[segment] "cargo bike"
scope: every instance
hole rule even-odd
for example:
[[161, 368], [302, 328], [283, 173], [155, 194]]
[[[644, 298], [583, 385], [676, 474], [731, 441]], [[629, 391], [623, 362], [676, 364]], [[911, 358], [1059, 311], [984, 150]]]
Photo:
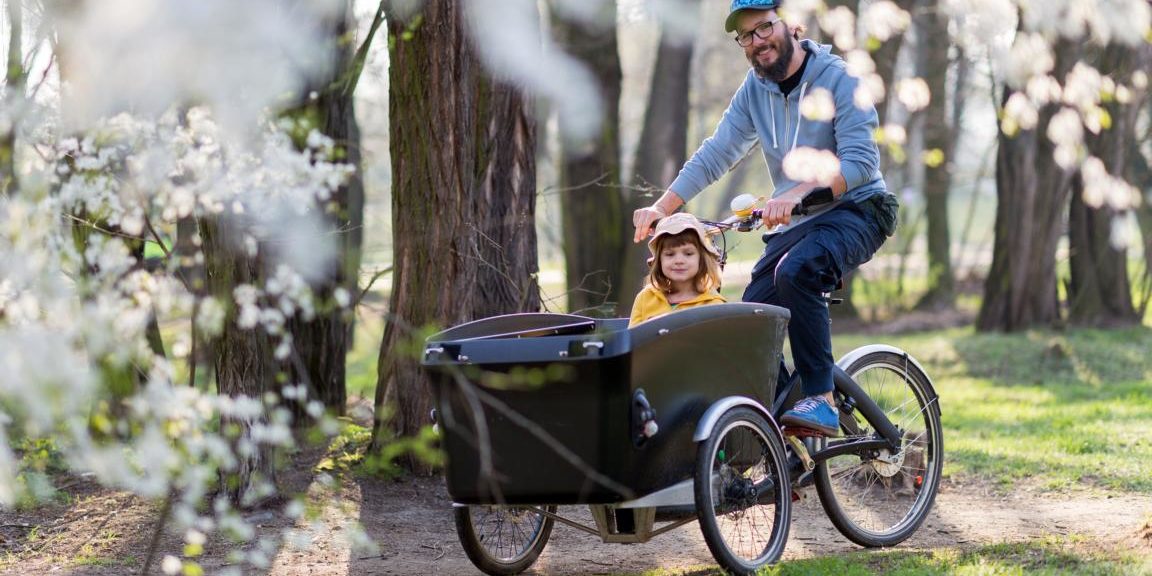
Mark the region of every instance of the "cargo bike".
[[[512, 314], [469, 322], [428, 338], [422, 362], [432, 376], [434, 413], [446, 459], [445, 473], [459, 538], [468, 558], [485, 574], [517, 574], [529, 568], [541, 554], [556, 522], [595, 535], [607, 543], [640, 543], [696, 520], [716, 562], [729, 573], [748, 574], [779, 559], [787, 543], [795, 491], [815, 487], [825, 512], [844, 536], [863, 546], [894, 546], [912, 535], [928, 515], [938, 489], [943, 459], [939, 402], [928, 375], [907, 353], [886, 345], [863, 346], [838, 360], [834, 380], [842, 434], [834, 439], [803, 429], [781, 429], [776, 419], [800, 397], [800, 382], [781, 362], [789, 312], [767, 304], [728, 303], [681, 310], [628, 328], [626, 319], [598, 319], [566, 314]], [[558, 514], [561, 505], [587, 505], [594, 523], [589, 526]], [[711, 225], [719, 231], [755, 229], [756, 214]]]

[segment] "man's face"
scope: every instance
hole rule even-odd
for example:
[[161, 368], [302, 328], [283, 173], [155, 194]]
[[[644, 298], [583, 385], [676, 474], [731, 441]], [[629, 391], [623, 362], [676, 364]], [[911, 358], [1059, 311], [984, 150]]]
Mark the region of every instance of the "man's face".
[[779, 18], [775, 10], [744, 10], [738, 14], [736, 35], [750, 33], [751, 44], [743, 48], [747, 58], [758, 76], [777, 82], [787, 79], [788, 69], [794, 53], [792, 39], [787, 30], [787, 25], [781, 20], [766, 29], [762, 28], [760, 33], [764, 34], [770, 29], [772, 34], [766, 39], [762, 39], [752, 31], [756, 28]]

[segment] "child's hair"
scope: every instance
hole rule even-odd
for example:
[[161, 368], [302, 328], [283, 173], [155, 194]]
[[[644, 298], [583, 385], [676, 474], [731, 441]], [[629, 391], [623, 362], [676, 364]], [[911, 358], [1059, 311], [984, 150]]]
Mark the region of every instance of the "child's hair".
[[700, 264], [694, 282], [695, 289], [701, 294], [713, 289], [719, 290], [721, 283], [721, 274], [719, 262], [712, 250], [706, 248], [701, 242], [699, 233], [692, 228], [676, 234], [663, 234], [654, 239], [651, 246], [653, 254], [650, 264], [649, 283], [658, 290], [667, 293], [672, 291], [672, 281], [664, 275], [660, 262], [662, 252], [666, 249], [676, 248], [690, 243], [696, 247]]

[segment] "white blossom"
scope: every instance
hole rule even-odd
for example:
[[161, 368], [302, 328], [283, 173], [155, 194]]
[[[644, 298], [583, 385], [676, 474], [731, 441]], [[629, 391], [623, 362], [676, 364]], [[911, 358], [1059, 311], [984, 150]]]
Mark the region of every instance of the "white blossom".
[[183, 565], [182, 561], [177, 557], [170, 555], [165, 555], [161, 564], [161, 568], [165, 575], [174, 575], [178, 574], [182, 571]]
[[196, 319], [196, 324], [201, 333], [208, 337], [213, 337], [219, 335], [223, 329], [227, 311], [222, 303], [214, 297], [209, 296], [202, 299], [199, 305], [198, 315]]
[[833, 151], [801, 147], [793, 150], [784, 158], [783, 167], [784, 172], [790, 179], [800, 182], [813, 182], [823, 185], [830, 185], [834, 178], [840, 174], [840, 161]]
[[817, 88], [806, 94], [803, 100], [800, 104], [800, 110], [806, 119], [818, 122], [829, 122], [835, 117], [836, 111], [835, 102], [831, 92], [823, 88]]
[[927, 107], [931, 99], [931, 92], [926, 82], [921, 78], [910, 78], [899, 81], [896, 86], [897, 99], [902, 103], [909, 112], [916, 112]]
[[1014, 88], [1024, 88], [1033, 77], [1046, 75], [1054, 69], [1055, 61], [1048, 40], [1040, 34], [1021, 33], [1016, 39], [1007, 55], [1004, 64], [1004, 74], [1006, 82]]
[[1016, 92], [1011, 95], [1003, 108], [1001, 122], [1001, 131], [1010, 136], [1014, 135], [1021, 130], [1032, 130], [1037, 126], [1039, 119], [1039, 112], [1031, 101], [1022, 93]]
[[1029, 79], [1025, 91], [1026, 95], [1038, 106], [1054, 102], [1060, 102], [1063, 98], [1063, 88], [1056, 79], [1048, 75], [1038, 75]]
[[820, 27], [832, 38], [833, 42], [840, 50], [847, 51], [856, 49], [856, 20], [852, 10], [843, 6], [839, 6], [825, 12], [819, 16]]
[[872, 37], [882, 42], [888, 40], [892, 37], [902, 33], [907, 29], [911, 22], [911, 15], [889, 0], [882, 0], [869, 3], [861, 16], [861, 27]]

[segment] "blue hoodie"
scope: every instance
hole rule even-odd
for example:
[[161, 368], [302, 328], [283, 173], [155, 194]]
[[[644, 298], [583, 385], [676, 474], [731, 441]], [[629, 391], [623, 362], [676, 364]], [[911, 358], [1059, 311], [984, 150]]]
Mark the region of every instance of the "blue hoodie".
[[[785, 193], [799, 183], [785, 176], [782, 166], [784, 157], [793, 149], [805, 147], [834, 151], [840, 160], [840, 170], [847, 184], [847, 191], [827, 208], [849, 201], [857, 203], [887, 191], [879, 166], [879, 151], [873, 139], [879, 119], [874, 107], [858, 108], [853, 101], [858, 80], [847, 73], [845, 61], [831, 53], [831, 47], [805, 39], [799, 45], [811, 54], [798, 87], [785, 97], [775, 82], [761, 78], [751, 68], [744, 82], [735, 94], [712, 136], [705, 140], [681, 170], [669, 189], [686, 202], [724, 175], [759, 142], [775, 187], [774, 197]], [[835, 102], [835, 117], [830, 121], [817, 121], [804, 118], [800, 111], [800, 102], [817, 87], [829, 90]], [[821, 210], [808, 217], [793, 217], [787, 229], [826, 210]]]

